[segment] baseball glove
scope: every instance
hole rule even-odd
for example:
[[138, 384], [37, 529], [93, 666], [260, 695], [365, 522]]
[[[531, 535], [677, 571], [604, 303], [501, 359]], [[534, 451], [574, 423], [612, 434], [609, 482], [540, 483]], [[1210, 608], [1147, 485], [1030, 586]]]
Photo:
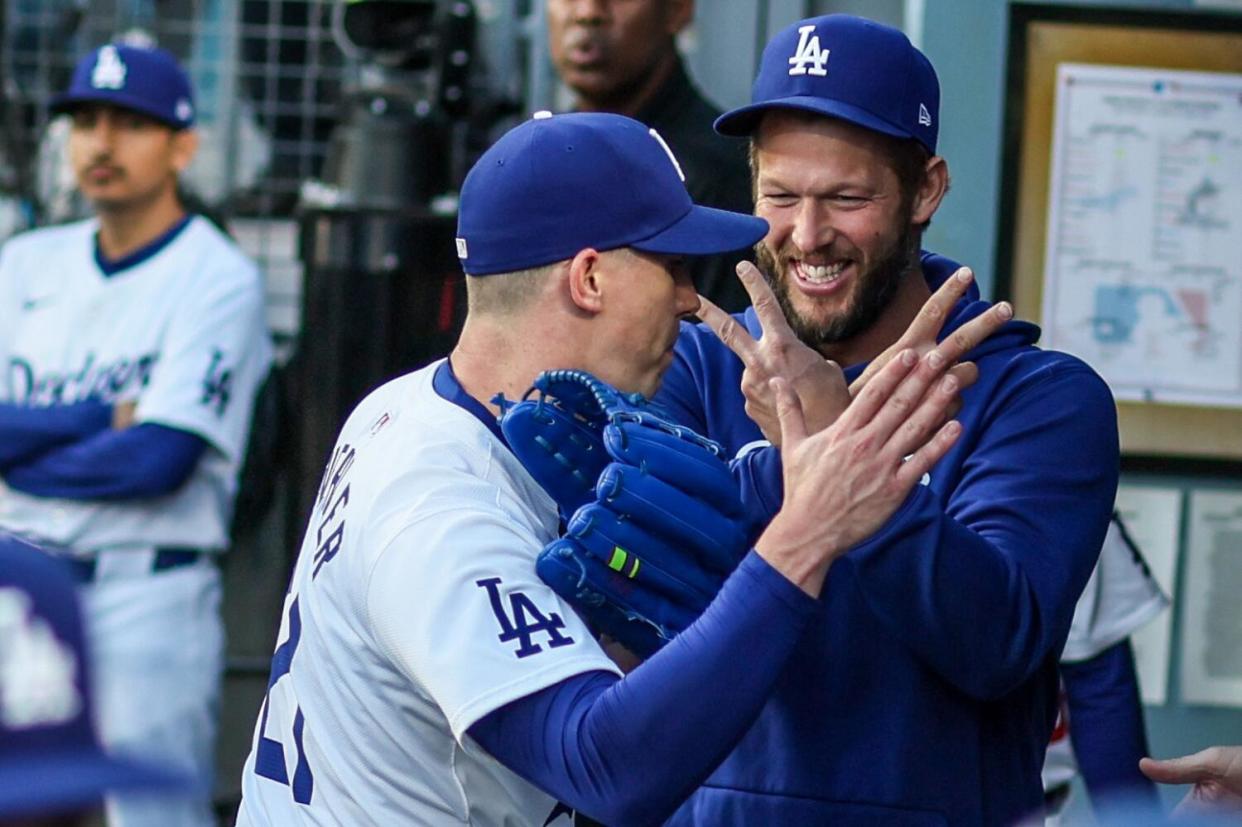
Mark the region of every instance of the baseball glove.
[[560, 369], [539, 374], [525, 400], [507, 407], [500, 426], [513, 452], [558, 505], [566, 528], [563, 536], [546, 547], [537, 558], [536, 569], [541, 578], [578, 610], [597, 632], [611, 636], [641, 657], [650, 655], [698, 617], [747, 550], [741, 499], [720, 445], [670, 420], [661, 409], [638, 394], [623, 394], [587, 372]]

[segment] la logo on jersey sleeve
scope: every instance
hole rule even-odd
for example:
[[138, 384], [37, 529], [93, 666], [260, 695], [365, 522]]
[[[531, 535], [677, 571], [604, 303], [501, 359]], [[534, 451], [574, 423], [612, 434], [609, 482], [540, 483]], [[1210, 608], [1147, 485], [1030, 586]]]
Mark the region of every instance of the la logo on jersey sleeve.
[[224, 364], [225, 353], [218, 348], [213, 348], [211, 360], [203, 380], [201, 402], [205, 406], [214, 407], [217, 416], [222, 416], [230, 401], [232, 393], [233, 375], [233, 369]]
[[500, 588], [503, 582], [498, 576], [476, 581], [476, 586], [486, 590], [492, 609], [501, 631], [498, 638], [501, 643], [520, 642], [514, 651], [515, 657], [524, 658], [544, 651], [543, 645], [535, 642], [535, 635], [543, 635], [547, 647], [556, 648], [573, 644], [575, 639], [561, 633], [566, 624], [556, 611], [544, 614], [524, 592], [516, 590], [507, 595], [509, 604], [506, 610]]

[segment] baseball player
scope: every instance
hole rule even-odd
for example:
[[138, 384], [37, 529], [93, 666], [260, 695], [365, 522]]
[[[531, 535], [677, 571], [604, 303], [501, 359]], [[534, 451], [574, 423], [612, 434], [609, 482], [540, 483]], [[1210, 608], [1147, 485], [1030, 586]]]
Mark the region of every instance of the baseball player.
[[[784, 507], [691, 628], [623, 678], [574, 610], [535, 575], [535, 557], [561, 534], [556, 504], [512, 453], [497, 422], [503, 399], [519, 399], [539, 373], [553, 367], [587, 370], [623, 393], [653, 393], [672, 358], [678, 320], [698, 308], [684, 256], [742, 249], [762, 236], [766, 225], [756, 218], [693, 206], [670, 151], [656, 132], [619, 114], [542, 114], [507, 133], [479, 159], [461, 188], [458, 249], [468, 285], [468, 319], [450, 358], [393, 381], [369, 395], [349, 416], [328, 464], [287, 596], [269, 684], [244, 772], [240, 825], [566, 824], [569, 807], [611, 824], [658, 824], [704, 777], [752, 723], [817, 606], [818, 587], [832, 558], [894, 510], [925, 468], [953, 442], [956, 426], [939, 427], [954, 393], [940, 385], [941, 370], [895, 358], [875, 377], [865, 405], [814, 437], [807, 437], [797, 401], [781, 379], [773, 382], [782, 403]], [[865, 480], [881, 483], [844, 510], [839, 498]], [[842, 514], [832, 525], [812, 517], [827, 510]]]
[[[850, 823], [988, 825], [1010, 824], [1043, 805], [1040, 770], [1056, 712], [1058, 656], [1105, 535], [1118, 479], [1116, 413], [1107, 385], [1073, 356], [1036, 349], [1038, 327], [1013, 320], [966, 357], [977, 364], [979, 380], [961, 395], [964, 435], [886, 524], [832, 567], [817, 615], [756, 726], [669, 823], [673, 825]], [[897, 342], [927, 295], [959, 269], [939, 256], [919, 253], [920, 237], [948, 189], [948, 163], [936, 153], [940, 88], [931, 63], [897, 30], [855, 16], [835, 15], [799, 21], [776, 35], [765, 49], [750, 103], [716, 121], [717, 132], [751, 138], [758, 214], [771, 225], [756, 254], [764, 272], [744, 271], [756, 306], [779, 306], [796, 336], [776, 336], [753, 309], [733, 318], [704, 305], [699, 315], [720, 333], [727, 347], [708, 326], [684, 326], [659, 399], [683, 423], [735, 451], [757, 440], [779, 438], [763, 388], [765, 375], [799, 359], [833, 359], [853, 378]], [[994, 311], [973, 289], [946, 317], [942, 337], [950, 341], [966, 320]], [[810, 420], [817, 420], [814, 383], [794, 382]]]
[[94, 50], [77, 65], [68, 91], [54, 100], [51, 108], [72, 118], [69, 155], [79, 188], [96, 212], [94, 219], [26, 233], [7, 242], [0, 259], [0, 527], [29, 537], [72, 562], [79, 580], [94, 658], [102, 739], [111, 749], [153, 757], [194, 774], [197, 790], [178, 801], [119, 798], [107, 804], [110, 822], [127, 825], [211, 825], [210, 781], [222, 652], [219, 575], [213, 560], [224, 547], [256, 389], [271, 363], [260, 278], [254, 264], [205, 219], [186, 213], [176, 194], [177, 178], [195, 155], [194, 108], [188, 78], [169, 53], [113, 43]]
[[102, 749], [95, 734], [89, 668], [76, 586], [68, 565], [13, 536], [0, 532], [0, 825], [71, 827], [88, 824], [87, 816], [99, 809], [105, 791], [121, 789], [156, 791], [183, 787], [188, 779], [157, 766], [109, 755]]
[[1057, 725], [1045, 759], [1043, 778], [1049, 824], [1061, 823], [1056, 819], [1067, 803], [1073, 779], [1081, 772], [1096, 809], [1101, 811], [1113, 799], [1141, 799], [1155, 810], [1159, 803], [1154, 784], [1139, 772], [1139, 760], [1148, 754], [1146, 734], [1130, 636], [1168, 607], [1169, 602], [1118, 515], [1114, 513], [1096, 566], [1077, 605], [1061, 659], [1062, 699]]

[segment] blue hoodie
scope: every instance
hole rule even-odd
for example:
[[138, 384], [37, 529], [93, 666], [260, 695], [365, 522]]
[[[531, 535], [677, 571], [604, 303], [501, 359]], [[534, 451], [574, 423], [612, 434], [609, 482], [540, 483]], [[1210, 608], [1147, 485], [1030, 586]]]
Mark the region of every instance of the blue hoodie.
[[[710, 778], [669, 821], [670, 825], [782, 824], [1008, 825], [1042, 806], [1040, 771], [1056, 713], [1057, 663], [1077, 601], [1097, 558], [1112, 510], [1118, 477], [1118, 441], [1114, 401], [1104, 381], [1075, 356], [1035, 348], [1039, 328], [1013, 320], [967, 356], [979, 366], [979, 381], [962, 393], [962, 437], [879, 532], [835, 562], [824, 585], [820, 608], [756, 724]], [[705, 326], [683, 325], [676, 356], [658, 398], [679, 420], [735, 450], [763, 436], [746, 415], [739, 385], [743, 365]], [[945, 324], [944, 336], [989, 308], [973, 286]], [[946, 258], [924, 254], [923, 271], [933, 290], [958, 267]], [[752, 308], [737, 317], [755, 337], [761, 330]], [[728, 687], [705, 687], [705, 702]], [[856, 364], [845, 371], [851, 380], [866, 366]]]

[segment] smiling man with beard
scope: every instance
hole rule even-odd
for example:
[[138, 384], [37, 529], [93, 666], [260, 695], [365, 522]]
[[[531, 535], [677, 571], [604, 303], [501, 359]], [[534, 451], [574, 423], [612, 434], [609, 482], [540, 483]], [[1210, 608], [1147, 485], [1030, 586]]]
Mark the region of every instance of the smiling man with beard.
[[[963, 436], [879, 530], [845, 554], [828, 575], [815, 617], [754, 728], [671, 820], [669, 825], [770, 824], [1011, 825], [1043, 804], [1039, 770], [1055, 717], [1057, 665], [1077, 600], [1096, 560], [1112, 509], [1119, 467], [1115, 413], [1109, 389], [1087, 365], [1069, 355], [1037, 349], [1038, 327], [1012, 319], [964, 357], [978, 365], [979, 381], [961, 395]], [[685, 325], [659, 398], [681, 421], [738, 452], [759, 441], [779, 439], [766, 377], [781, 375], [792, 381], [810, 421], [825, 427], [849, 401], [825, 392], [826, 358], [842, 366], [854, 394], [895, 346], [918, 345], [905, 333], [933, 291], [952, 279], [969, 279], [952, 261], [920, 250], [921, 236], [948, 190], [948, 163], [936, 153], [940, 93], [934, 68], [900, 31], [855, 17], [836, 15], [800, 21], [777, 34], [765, 51], [750, 103], [719, 118], [717, 132], [750, 138], [757, 213], [771, 225], [757, 249], [763, 277], [745, 263], [738, 268], [757, 308], [732, 317], [706, 305], [699, 313], [706, 325]], [[974, 285], [945, 318], [940, 338], [957, 336], [969, 320], [1004, 311], [983, 301]], [[785, 312], [789, 330], [759, 323], [773, 301]]]

